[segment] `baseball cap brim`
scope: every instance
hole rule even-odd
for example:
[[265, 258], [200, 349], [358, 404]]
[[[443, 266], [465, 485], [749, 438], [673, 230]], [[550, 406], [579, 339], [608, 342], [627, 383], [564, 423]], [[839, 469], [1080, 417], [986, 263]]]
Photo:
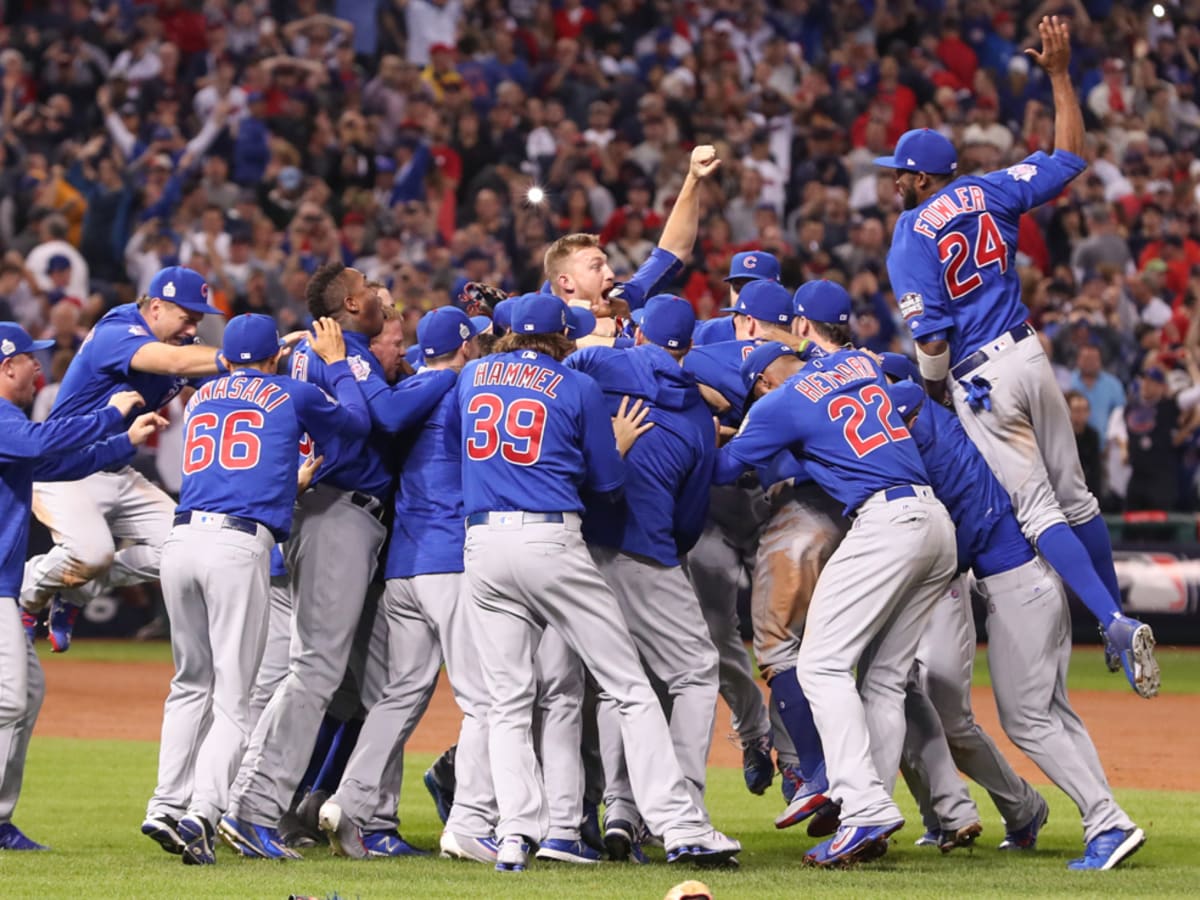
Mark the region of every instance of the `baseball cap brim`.
[[46, 350], [53, 348], [56, 344], [55, 340], [34, 340], [28, 350], [21, 352], [36, 352]]
[[722, 279], [726, 283], [742, 280], [746, 281], [763, 280], [775, 280], [769, 277], [755, 274], [738, 273], [729, 275]]
[[492, 319], [486, 316], [472, 316], [470, 320], [476, 335], [486, 332], [492, 327]]
[[592, 334], [596, 328], [597, 322], [596, 316], [589, 310], [578, 307], [567, 307], [567, 318], [568, 324], [567, 335], [570, 340], [577, 340]]

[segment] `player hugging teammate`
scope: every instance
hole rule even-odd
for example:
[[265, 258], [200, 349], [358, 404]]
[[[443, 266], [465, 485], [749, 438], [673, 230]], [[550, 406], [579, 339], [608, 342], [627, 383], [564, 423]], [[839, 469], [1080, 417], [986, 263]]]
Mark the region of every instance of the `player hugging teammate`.
[[[734, 865], [742, 847], [711, 822], [704, 795], [718, 692], [733, 709], [748, 790], [761, 795], [780, 769], [786, 803], [776, 827], [808, 823], [807, 865], [838, 866], [880, 858], [904, 822], [891, 794], [901, 768], [921, 804], [926, 843], [947, 851], [976, 842], [981, 823], [956, 768], [985, 786], [1006, 821], [1002, 850], [1032, 850], [1047, 816], [1046, 801], [1011, 769], [970, 712], [970, 580], [988, 601], [989, 661], [1004, 730], [1080, 807], [1086, 848], [1072, 869], [1111, 869], [1140, 847], [1146, 836], [1113, 801], [1092, 742], [1065, 698], [1070, 639], [1064, 581], [1100, 619], [1109, 660], [1144, 698], [1159, 690], [1150, 629], [1121, 614], [1108, 534], [1083, 483], [1063, 399], [1021, 304], [1013, 257], [1019, 215], [1055, 196], [1084, 168], [1066, 25], [1046, 18], [1036, 59], [1049, 73], [1057, 108], [1056, 149], [999, 172], [955, 179], [955, 148], [934, 131], [907, 132], [887, 158], [905, 205], [888, 262], [891, 281], [918, 346], [918, 364], [850, 346], [850, 295], [831, 281], [784, 288], [776, 258], [753, 250], [733, 258], [728, 316], [699, 325], [688, 302], [658, 291], [693, 253], [703, 180], [720, 168], [714, 148], [697, 147], [658, 246], [628, 282], [618, 284], [596, 237], [568, 234], [546, 250], [544, 290], [503, 301], [472, 287], [473, 318], [454, 306], [425, 314], [407, 367], [400, 323], [362, 272], [332, 263], [314, 273], [306, 296], [314, 324], [294, 350], [289, 377], [277, 373], [286, 344], [265, 316], [230, 321], [220, 351], [190, 346], [208, 291], [198, 274], [176, 267], [158, 273], [141, 303], [116, 309], [98, 323], [68, 373], [49, 423], [31, 427], [20, 413], [36, 376], [36, 341], [0, 323], [0, 410], [17, 436], [0, 450], [0, 475], [15, 506], [0, 557], [0, 596], [13, 598], [0, 632], [0, 847], [36, 849], [10, 822], [42, 680], [16, 612], [19, 598], [30, 642], [47, 605], [52, 648], [65, 651], [78, 608], [98, 587], [162, 576], [177, 669], [165, 707], [158, 782], [141, 831], [187, 864], [212, 865], [217, 836], [245, 858], [300, 859], [297, 848], [323, 841], [356, 860], [424, 854], [401, 837], [397, 808], [405, 745], [430, 701], [443, 660], [463, 721], [456, 750], [425, 775], [444, 822], [440, 854], [516, 873], [532, 865], [640, 861], [658, 844], [669, 862]], [[131, 446], [160, 424], [132, 408], [161, 406], [192, 378], [198, 390], [186, 407], [183, 490], [177, 506], [124, 465]], [[737, 629], [738, 592], [749, 592], [755, 652], [771, 691], [765, 705]], [[55, 533], [56, 549], [20, 568], [30, 505]]]

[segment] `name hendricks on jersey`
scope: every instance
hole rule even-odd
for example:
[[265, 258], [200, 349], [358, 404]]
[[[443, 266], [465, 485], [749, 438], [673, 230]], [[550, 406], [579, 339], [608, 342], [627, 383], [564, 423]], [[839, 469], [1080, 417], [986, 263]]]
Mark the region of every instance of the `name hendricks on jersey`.
[[948, 192], [940, 195], [929, 202], [920, 212], [913, 224], [913, 231], [930, 238], [936, 238], [936, 232], [962, 213], [986, 211], [986, 198], [983, 190], [980, 186], [971, 185], [956, 188], [952, 193]]
[[[862, 357], [851, 357], [831, 368], [810, 373], [796, 382], [794, 388], [812, 402], [817, 402], [824, 396], [839, 388], [857, 381], [876, 381], [878, 375]], [[817, 359], [812, 365], [820, 366], [821, 362]]]
[[207, 400], [226, 399], [239, 399], [252, 403], [267, 412], [272, 412], [290, 399], [290, 395], [281, 388], [279, 384], [262, 378], [223, 378], [216, 381], [205, 383], [188, 402], [187, 410], [189, 414], [197, 404]]
[[526, 363], [505, 363], [497, 361], [489, 364], [481, 364], [475, 369], [473, 386], [512, 386], [536, 391], [544, 394], [550, 398], [556, 398], [555, 389], [562, 380], [562, 375], [544, 367]]

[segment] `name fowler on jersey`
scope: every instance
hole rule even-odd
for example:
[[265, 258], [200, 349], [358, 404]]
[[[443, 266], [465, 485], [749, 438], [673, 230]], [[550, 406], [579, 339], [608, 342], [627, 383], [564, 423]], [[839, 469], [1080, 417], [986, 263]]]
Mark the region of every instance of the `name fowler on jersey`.
[[[489, 364], [481, 364], [475, 370], [472, 386], [511, 386], [540, 392], [553, 399], [558, 397], [554, 390], [563, 380], [562, 375], [542, 366], [526, 363], [506, 363], [497, 361]], [[523, 358], [534, 359], [537, 355], [529, 350], [522, 353]]]
[[[840, 388], [858, 381], [867, 381], [874, 382], [879, 378], [877, 373], [862, 357], [852, 356], [831, 368], [813, 372], [797, 380], [793, 388], [812, 402], [817, 402], [824, 396]], [[810, 365], [820, 368], [823, 364], [815, 358]]]
[[985, 211], [987, 207], [985, 194], [981, 186], [970, 185], [956, 188], [953, 192], [947, 192], [934, 198], [921, 210], [913, 224], [913, 231], [932, 239], [937, 237], [937, 231], [947, 225], [956, 217], [965, 213]]
[[290, 399], [290, 395], [276, 383], [257, 377], [253, 378], [224, 378], [204, 384], [190, 400], [186, 411], [190, 413], [197, 404], [208, 400], [225, 399], [236, 399], [252, 403], [267, 412], [272, 412]]

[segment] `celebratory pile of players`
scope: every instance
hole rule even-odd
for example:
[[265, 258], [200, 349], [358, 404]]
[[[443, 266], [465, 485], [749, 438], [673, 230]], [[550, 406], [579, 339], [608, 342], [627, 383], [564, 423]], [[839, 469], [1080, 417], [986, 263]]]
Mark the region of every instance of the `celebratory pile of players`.
[[[696, 241], [699, 183], [720, 166], [713, 147], [698, 147], [657, 249], [629, 282], [618, 286], [595, 237], [568, 234], [546, 252], [544, 291], [505, 300], [473, 288], [469, 310], [441, 307], [419, 320], [415, 358], [405, 361], [399, 320], [364, 274], [335, 263], [317, 270], [307, 288], [313, 329], [280, 338], [270, 318], [248, 314], [229, 321], [219, 352], [191, 343], [208, 305], [204, 279], [181, 266], [159, 271], [142, 300], [106, 314], [72, 362], [47, 423], [27, 421], [41, 345], [13, 323], [0, 323], [0, 560], [0, 847], [41, 850], [10, 822], [44, 685], [33, 645], [44, 615], [53, 650], [66, 651], [79, 608], [109, 587], [161, 579], [177, 670], [164, 709], [158, 780], [141, 831], [189, 864], [212, 864], [218, 837], [243, 856], [286, 860], [320, 839], [353, 859], [420, 854], [400, 836], [397, 808], [405, 744], [432, 697], [443, 661], [463, 719], [456, 747], [425, 775], [444, 823], [440, 853], [517, 872], [536, 859], [577, 864], [646, 860], [643, 847], [660, 842], [668, 861], [732, 865], [742, 846], [713, 826], [704, 801], [718, 692], [727, 700], [743, 747], [747, 788], [762, 795], [779, 770], [786, 804], [776, 827], [808, 822], [807, 864], [829, 867], [879, 858], [904, 822], [891, 794], [899, 770], [919, 801], [926, 843], [947, 851], [976, 842], [982, 824], [958, 769], [986, 788], [1006, 823], [1001, 850], [1033, 850], [1049, 807], [1012, 769], [971, 715], [972, 588], [988, 600], [989, 665], [1003, 730], [1081, 810], [1085, 849], [1071, 869], [1111, 869], [1146, 840], [1113, 799], [1093, 743], [1065, 697], [1070, 633], [1064, 582], [1099, 619], [1108, 661], [1145, 698], [1159, 690], [1151, 630], [1122, 613], [1106, 528], [1084, 484], [1064, 400], [1022, 304], [1013, 258], [1019, 215], [1057, 195], [1081, 170], [1082, 123], [1070, 78], [1067, 26], [1047, 18], [1039, 28], [1056, 104], [1056, 151], [988, 175], [955, 178], [955, 148], [935, 131], [910, 131], [879, 165], [893, 170], [907, 210], [897, 224], [887, 272], [918, 348], [918, 361], [850, 346], [850, 296], [836, 283], [816, 280], [790, 293], [769, 253], [739, 253], [730, 269], [730, 315], [698, 324], [689, 303], [655, 289], [672, 278]], [[153, 411], [190, 388], [179, 504], [127, 466], [134, 449], [164, 423]], [[765, 705], [737, 631], [736, 596], [740, 580], [750, 580], [755, 653], [770, 690]], [[31, 508], [56, 539], [50, 553], [25, 561]]]

